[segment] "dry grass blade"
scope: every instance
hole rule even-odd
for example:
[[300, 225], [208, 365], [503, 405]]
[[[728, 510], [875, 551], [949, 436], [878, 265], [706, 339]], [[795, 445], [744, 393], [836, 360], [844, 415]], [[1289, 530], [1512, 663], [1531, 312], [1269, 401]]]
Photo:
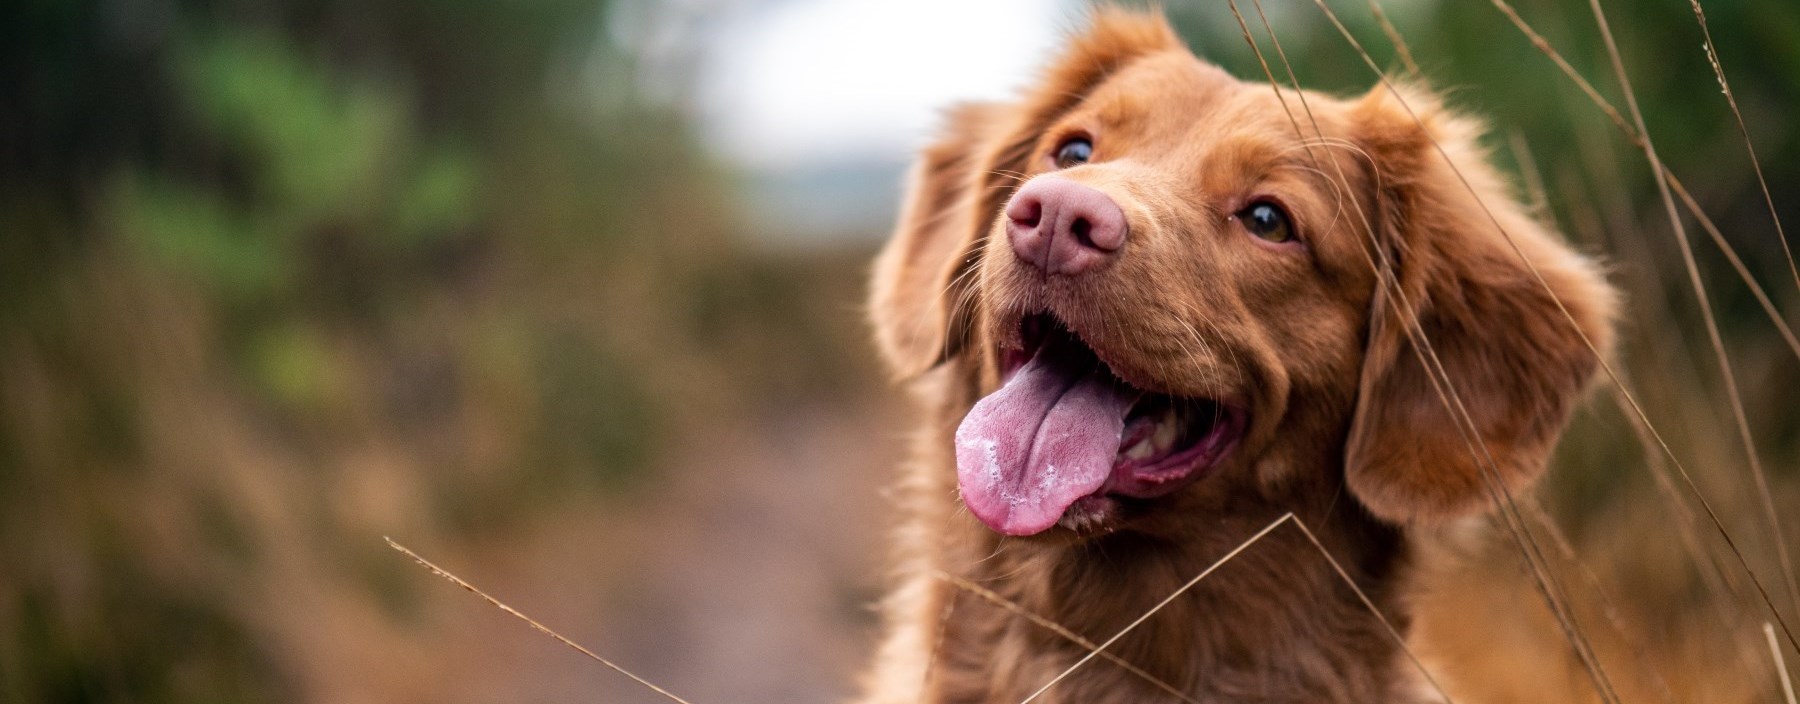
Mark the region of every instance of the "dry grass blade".
[[1747, 284], [1754, 297], [1776, 327], [1782, 338], [1796, 358], [1800, 361], [1800, 341], [1781, 315], [1763, 288], [1757, 283], [1742, 260], [1713, 221], [1703, 215], [1697, 202], [1678, 179], [1668, 173], [1670, 186], [1689, 212], [1696, 214], [1697, 221], [1739, 275]]
[[[1534, 500], [1528, 497], [1523, 503], [1526, 512], [1549, 536], [1563, 559], [1577, 568], [1599, 605], [1604, 619], [1618, 638], [1623, 642], [1629, 641], [1631, 636], [1618, 609], [1599, 578], [1580, 557], [1572, 544], [1551, 516]], [[1660, 697], [1670, 704], [1675, 704], [1676, 698], [1666, 676], [1649, 662], [1645, 661], [1639, 664], [1647, 671]]]
[[[1656, 449], [1655, 441], [1647, 428], [1630, 413], [1630, 405], [1619, 388], [1612, 388], [1610, 394], [1622, 416], [1629, 422], [1643, 453], [1643, 460], [1657, 490], [1671, 510], [1670, 519], [1680, 528], [1675, 531], [1680, 538], [1683, 548], [1710, 596], [1708, 601], [1716, 612], [1720, 624], [1742, 623], [1742, 614], [1729, 583], [1729, 574], [1723, 565], [1701, 545], [1701, 533], [1695, 528], [1696, 520], [1690, 507], [1680, 499], [1679, 491]], [[1744, 648], [1733, 648], [1746, 674], [1760, 671]]]
[[1406, 646], [1404, 638], [1385, 616], [1375, 606], [1365, 593], [1355, 582], [1336, 559], [1322, 544], [1304, 522], [1295, 517], [1294, 524], [1329, 563], [1345, 584], [1351, 588], [1366, 608], [1377, 617], [1384, 628], [1446, 704], [1453, 704], [1451, 699], [1436, 679], [1412, 651]]
[[975, 595], [1056, 634], [1060, 637], [1091, 652], [1097, 652], [1099, 656], [1179, 699], [1190, 704], [1201, 704], [1198, 700], [1113, 653], [1101, 651], [1096, 644], [1056, 622], [1030, 611], [999, 594], [963, 578], [940, 571], [934, 575], [939, 579], [950, 583], [960, 589]]
[[1763, 622], [1763, 629], [1787, 704], [1796, 704], [1796, 694], [1772, 625], [1767, 622]]
[[497, 608], [523, 621], [536, 630], [581, 653], [589, 658], [618, 672], [672, 701], [682, 704], [692, 703], [630, 672], [556, 632], [491, 596], [464, 580], [434, 564], [388, 537], [383, 537], [390, 547], [408, 557], [431, 572], [480, 597]]
[[920, 691], [928, 690], [936, 673], [937, 663], [948, 633], [948, 625], [958, 605], [957, 595], [953, 594], [946, 604], [938, 621], [933, 647], [928, 655], [926, 664], [922, 674]]
[[1796, 267], [1796, 262], [1787, 239], [1752, 140], [1732, 90], [1723, 70], [1704, 12], [1698, 0], [1688, 0], [1702, 32], [1707, 57], [1734, 117], [1736, 125], [1743, 140], [1785, 256], [1797, 288], [1800, 288], [1800, 267]]
[[1276, 95], [1298, 139], [1307, 144], [1308, 154], [1312, 160], [1314, 168], [1318, 168], [1320, 165], [1311, 145], [1288, 104], [1286, 98], [1283, 94], [1280, 82], [1276, 80], [1268, 63], [1236, 4], [1236, 0], [1228, 0], [1228, 5], [1238, 24], [1244, 38], [1259, 62], [1265, 76]]
[[1797, 581], [1786, 538], [1751, 431], [1733, 369], [1684, 226], [1674, 201], [1663, 166], [1650, 137], [1646, 123], [1600, 0], [1588, 0], [1638, 133], [1643, 140], [1645, 153], [1650, 162], [1667, 216], [1681, 246], [1684, 264], [1699, 304], [1705, 326], [1718, 361], [1723, 382], [1756, 487], [1760, 496], [1792, 607], [1800, 615], [1800, 585]]
[[1284, 523], [1296, 519], [1293, 513], [1287, 513], [1275, 520], [1209, 566], [1148, 610], [1113, 636], [1097, 646], [1088, 654], [1069, 667], [1021, 701], [1020, 704], [1028, 704], [1102, 653], [1107, 648], [1129, 633], [1155, 614], [1224, 565], [1236, 557]]
[[1597, 106], [1605, 112], [1614, 123], [1623, 129], [1631, 131], [1622, 115], [1598, 91], [1588, 80], [1584, 77], [1558, 52], [1551, 46], [1547, 40], [1526, 22], [1506, 0], [1490, 0], [1493, 5], [1506, 16], [1526, 37], [1533, 46], [1552, 60], [1578, 87]]
[[1509, 148], [1524, 180], [1531, 203], [1532, 210], [1539, 219], [1547, 223], [1554, 221], [1544, 179], [1524, 135], [1516, 129], [1508, 133]]
[[1401, 35], [1386, 14], [1378, 0], [1368, 0], [1368, 4], [1373, 16], [1382, 30], [1389, 38], [1399, 58], [1409, 74], [1415, 76], [1422, 75], [1422, 70], [1415, 60], [1407, 43], [1403, 41]]
[[1684, 485], [1700, 504], [1710, 523], [1726, 545], [1729, 551], [1757, 591], [1761, 601], [1775, 618], [1790, 645], [1800, 650], [1800, 642], [1774, 605], [1765, 585], [1749, 564], [1747, 559], [1718, 514], [1694, 481], [1690, 473], [1668, 445], [1666, 439], [1649, 423], [1647, 415], [1642, 407], [1623, 385], [1616, 373], [1608, 364], [1603, 367], [1634, 415], [1652, 436], [1663, 453], [1675, 468]]

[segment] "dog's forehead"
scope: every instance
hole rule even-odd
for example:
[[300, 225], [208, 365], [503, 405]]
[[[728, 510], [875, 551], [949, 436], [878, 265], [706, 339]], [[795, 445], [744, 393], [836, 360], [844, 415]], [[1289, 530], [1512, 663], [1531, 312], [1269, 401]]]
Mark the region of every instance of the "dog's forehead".
[[[1309, 92], [1306, 98], [1317, 114], [1303, 110], [1293, 90], [1279, 90], [1267, 83], [1243, 81], [1184, 50], [1163, 52], [1137, 60], [1113, 74], [1088, 97], [1086, 108], [1104, 124], [1127, 128], [1118, 131], [1142, 137], [1145, 147], [1176, 148], [1184, 147], [1207, 148], [1222, 141], [1253, 141], [1281, 148], [1299, 142], [1302, 134], [1309, 135], [1315, 127], [1328, 137], [1341, 137], [1334, 101]], [[1310, 123], [1302, 125], [1295, 123], [1312, 115]]]
[[1202, 61], [1187, 51], [1166, 51], [1141, 58], [1125, 66], [1109, 77], [1093, 94], [1090, 101], [1115, 111], [1140, 110], [1171, 114], [1189, 113], [1227, 99], [1242, 88], [1242, 84], [1221, 68]]

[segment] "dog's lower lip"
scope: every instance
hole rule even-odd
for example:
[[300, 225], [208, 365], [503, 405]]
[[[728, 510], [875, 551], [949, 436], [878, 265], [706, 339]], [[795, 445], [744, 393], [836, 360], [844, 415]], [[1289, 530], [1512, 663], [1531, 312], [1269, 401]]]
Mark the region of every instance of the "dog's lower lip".
[[1100, 494], [1096, 494], [1079, 499], [1068, 508], [1057, 524], [1063, 528], [1078, 533], [1084, 533], [1110, 531], [1115, 527], [1119, 506], [1116, 498]]
[[1202, 427], [1198, 419], [1186, 419], [1181, 431], [1188, 434], [1160, 454], [1134, 458], [1126, 455], [1129, 445], [1123, 446], [1111, 479], [1101, 493], [1139, 498], [1152, 498], [1169, 494], [1206, 475], [1226, 458], [1235, 447], [1244, 430], [1244, 413], [1209, 400], [1196, 405], [1212, 407], [1210, 422]]

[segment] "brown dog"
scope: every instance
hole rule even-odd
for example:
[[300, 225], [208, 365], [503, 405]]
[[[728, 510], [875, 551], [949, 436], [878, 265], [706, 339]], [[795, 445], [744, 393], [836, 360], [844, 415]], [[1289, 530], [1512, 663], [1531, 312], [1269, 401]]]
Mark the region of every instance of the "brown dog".
[[[887, 629], [863, 702], [1018, 702], [1088, 653], [1083, 647], [941, 580], [939, 571], [968, 578], [1094, 642], [1105, 640], [1273, 520], [1290, 511], [1307, 523], [1390, 621], [1405, 630], [1404, 584], [1414, 530], [1485, 510], [1501, 488], [1518, 491], [1540, 474], [1555, 441], [1610, 341], [1614, 295], [1597, 271], [1515, 203], [1476, 145], [1477, 128], [1417, 90], [1342, 99], [1238, 81], [1190, 54], [1159, 18], [1104, 9], [1019, 102], [960, 106], [916, 169], [896, 234], [876, 263], [871, 312], [888, 364], [915, 387], [928, 415], [901, 496], [908, 518], [901, 540], [901, 583], [886, 602]], [[1043, 694], [1037, 702], [1173, 701], [1151, 677], [1205, 702], [1391, 702], [1432, 698], [1383, 626], [1296, 529], [1276, 530], [1107, 649], [1143, 672], [1098, 659]]]

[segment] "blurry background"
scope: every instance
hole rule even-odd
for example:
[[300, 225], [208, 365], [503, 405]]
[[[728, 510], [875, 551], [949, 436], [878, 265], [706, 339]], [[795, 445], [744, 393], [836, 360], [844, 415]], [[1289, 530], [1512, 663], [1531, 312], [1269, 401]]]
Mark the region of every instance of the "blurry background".
[[[1007, 96], [1079, 21], [1081, 3], [793, 0], [325, 0], [14, 0], [0, 10], [0, 702], [274, 702], [655, 701], [659, 699], [418, 569], [381, 542], [389, 534], [586, 645], [696, 702], [831, 702], [845, 695], [870, 642], [888, 509], [881, 496], [905, 441], [906, 409], [875, 368], [859, 310], [866, 262], [891, 222], [904, 163], [949, 101]], [[1621, 359], [1649, 413], [1725, 520], [1790, 620], [1792, 609], [1693, 293], [1642, 155], [1489, 3], [1388, 0], [1384, 6], [1431, 82], [1460, 105], [1493, 118], [1496, 154], [1580, 247], [1605, 257], [1630, 297]], [[1637, 434], [1603, 387], [1572, 430], [1541, 503], [1561, 531], [1537, 530], [1620, 688], [1658, 701], [1770, 701], [1775, 693], [1755, 592], [1683, 493], [1660, 491]], [[1656, 144], [1791, 322], [1800, 298], [1687, 1], [1608, 3]], [[1426, 597], [1426, 610], [1457, 615], [1420, 634], [1425, 646], [1470, 662], [1466, 680], [1515, 702], [1594, 698], [1507, 541], [1499, 540]], [[1800, 5], [1780, 0], [1709, 2], [1709, 24], [1784, 219], [1800, 227], [1800, 159], [1790, 116], [1800, 98]], [[1800, 363], [1710, 240], [1691, 231], [1779, 509], [1796, 507]], [[1266, 9], [1302, 84], [1335, 91], [1366, 91], [1374, 78], [1311, 2], [1271, 0]], [[1519, 0], [1519, 10], [1617, 105], [1624, 106], [1586, 4]], [[1194, 49], [1249, 79], [1262, 74], [1224, 3], [1168, 2]], [[1403, 66], [1365, 3], [1332, 3], [1382, 67]]]

